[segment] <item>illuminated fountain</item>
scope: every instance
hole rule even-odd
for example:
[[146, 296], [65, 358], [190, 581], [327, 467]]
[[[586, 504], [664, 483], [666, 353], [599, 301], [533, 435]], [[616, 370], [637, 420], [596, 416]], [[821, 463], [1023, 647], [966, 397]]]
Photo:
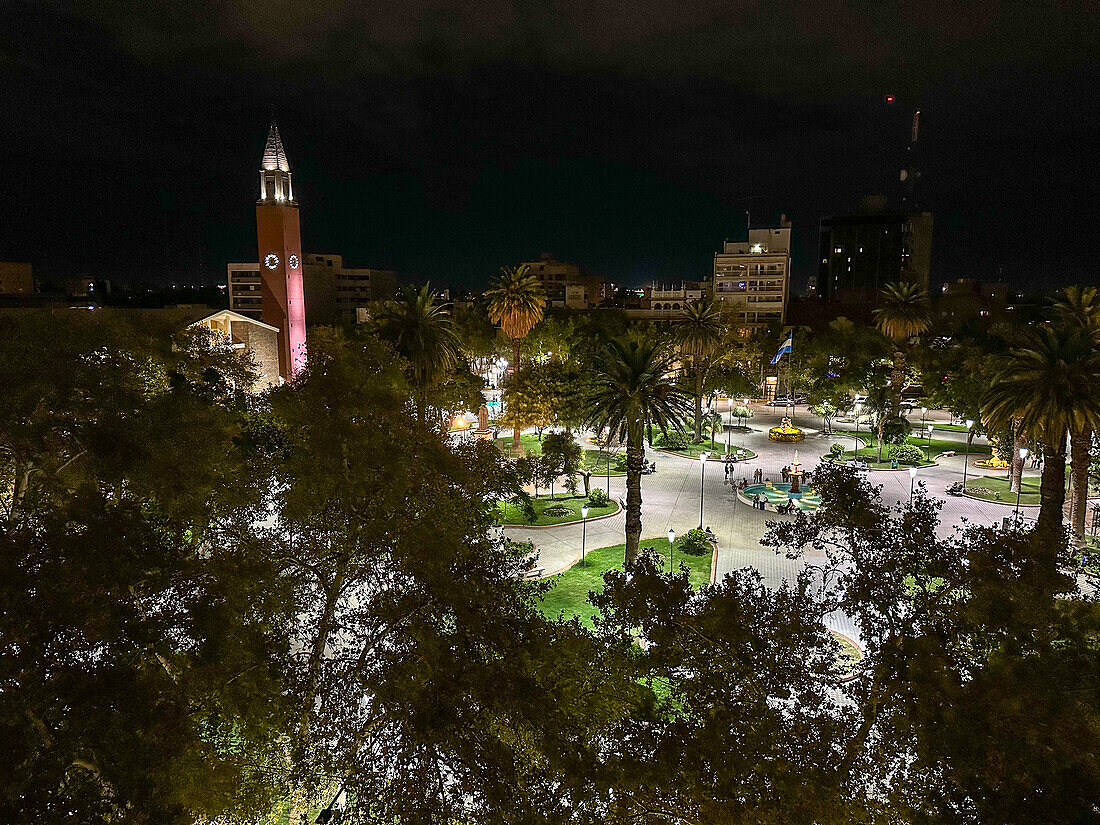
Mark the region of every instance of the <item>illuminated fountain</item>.
[[800, 462], [798, 460], [798, 453], [796, 449], [794, 455], [794, 459], [790, 466], [789, 476], [791, 480], [790, 493], [792, 497], [801, 495], [799, 484], [800, 479], [804, 474], [801, 468]]

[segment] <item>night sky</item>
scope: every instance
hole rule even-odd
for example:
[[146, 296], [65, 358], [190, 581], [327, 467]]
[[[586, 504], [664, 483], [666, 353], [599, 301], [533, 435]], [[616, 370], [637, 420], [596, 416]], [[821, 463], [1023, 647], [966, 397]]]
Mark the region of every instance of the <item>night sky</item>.
[[773, 223], [783, 211], [794, 221], [796, 286], [815, 270], [819, 217], [853, 210], [864, 193], [895, 194], [913, 108], [921, 108], [921, 201], [936, 214], [933, 282], [959, 277], [1004, 278], [1022, 288], [1095, 280], [1100, 253], [1097, 173], [1100, 16], [1095, 3], [899, 2], [609, 2], [345, 3], [332, 0], [161, 3], [126, 1], [6, 4], [0, 44], [0, 179], [6, 188], [0, 231], [0, 259], [31, 260], [42, 277], [89, 275], [125, 280], [221, 282], [227, 261], [256, 260], [254, 217], [258, 164], [273, 106], [294, 174], [306, 251], [342, 253], [351, 265], [395, 267], [403, 276], [480, 287], [500, 266], [549, 252], [627, 282], [703, 277], [724, 238], [743, 238], [746, 209], [757, 226]]

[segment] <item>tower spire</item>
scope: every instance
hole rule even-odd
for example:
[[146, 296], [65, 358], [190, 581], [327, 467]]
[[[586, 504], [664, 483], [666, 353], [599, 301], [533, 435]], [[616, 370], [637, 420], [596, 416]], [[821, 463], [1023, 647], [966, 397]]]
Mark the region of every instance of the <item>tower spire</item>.
[[279, 132], [274, 119], [272, 119], [261, 163], [262, 169], [266, 171], [275, 171], [290, 172], [289, 166]]
[[261, 161], [260, 180], [261, 187], [260, 202], [273, 200], [278, 201], [294, 202], [290, 168], [276, 123], [272, 118]]

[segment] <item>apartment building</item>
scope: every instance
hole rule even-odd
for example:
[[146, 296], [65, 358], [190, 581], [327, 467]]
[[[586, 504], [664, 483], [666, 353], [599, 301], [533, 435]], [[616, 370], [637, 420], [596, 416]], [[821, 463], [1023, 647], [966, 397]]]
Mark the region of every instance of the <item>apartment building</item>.
[[715, 254], [711, 297], [720, 304], [725, 311], [732, 313], [742, 336], [746, 336], [771, 324], [783, 325], [786, 320], [786, 309], [789, 297], [790, 279], [791, 222], [783, 214], [778, 227], [749, 229], [747, 241], [725, 242], [722, 251]]
[[[307, 322], [311, 325], [351, 324], [358, 321], [371, 301], [392, 299], [396, 294], [396, 275], [392, 270], [346, 267], [340, 254], [306, 254], [302, 263], [303, 286]], [[262, 295], [259, 263], [231, 263], [226, 266], [230, 309], [243, 315], [260, 318], [262, 309]]]

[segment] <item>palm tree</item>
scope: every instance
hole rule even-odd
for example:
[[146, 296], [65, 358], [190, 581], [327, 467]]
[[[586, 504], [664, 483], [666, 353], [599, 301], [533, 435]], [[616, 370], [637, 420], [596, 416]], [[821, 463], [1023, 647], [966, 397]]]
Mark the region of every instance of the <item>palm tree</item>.
[[[546, 298], [541, 283], [526, 264], [512, 268], [504, 267], [496, 280], [484, 294], [487, 301], [487, 309], [490, 320], [499, 325], [513, 345], [513, 375], [519, 372], [520, 342], [543, 317], [546, 303]], [[521, 450], [519, 420], [514, 420], [512, 449], [517, 452]]]
[[[1070, 517], [1075, 544], [1079, 547], [1084, 545], [1088, 479], [1093, 429], [1090, 425], [1079, 429], [1070, 429], [1071, 501]], [[1064, 289], [1062, 298], [1054, 302], [1053, 307], [1063, 327], [1085, 330], [1091, 335], [1095, 345], [1100, 345], [1100, 295], [1095, 287], [1069, 286]]]
[[894, 360], [891, 381], [893, 396], [891, 412], [894, 417], [899, 416], [901, 395], [904, 385], [908, 343], [930, 327], [930, 307], [927, 292], [917, 283], [904, 281], [896, 284], [887, 284], [882, 291], [881, 305], [874, 310], [874, 317], [880, 331], [895, 344]]
[[664, 433], [671, 427], [680, 428], [689, 408], [689, 397], [667, 376], [672, 367], [673, 355], [661, 349], [653, 341], [631, 341], [624, 338], [610, 341], [603, 356], [596, 361], [592, 393], [589, 398], [591, 413], [585, 425], [600, 431], [606, 426], [611, 434], [626, 443], [626, 543], [625, 566], [629, 569], [637, 558], [641, 534], [641, 480], [644, 458], [644, 440], [647, 427], [656, 424]]
[[689, 359], [694, 380], [695, 428], [694, 438], [696, 442], [702, 441], [703, 414], [702, 410], [703, 388], [706, 370], [710, 360], [718, 352], [722, 342], [724, 327], [718, 302], [699, 301], [685, 306], [681, 314], [673, 323], [673, 339], [678, 346], [682, 357]]
[[1040, 488], [1040, 511], [1037, 529], [1048, 541], [1051, 548], [1056, 547], [1061, 538], [1065, 492], [1066, 433], [1096, 427], [1100, 420], [1100, 369], [1093, 339], [1085, 329], [1044, 326], [1030, 332], [1026, 343], [1001, 358], [991, 386], [983, 400], [983, 417], [989, 429], [1018, 427], [1043, 446], [1044, 462]]
[[427, 284], [418, 290], [414, 287], [406, 286], [394, 301], [386, 302], [376, 322], [379, 335], [393, 344], [395, 349], [409, 364], [408, 372], [414, 392], [418, 421], [423, 425], [429, 390], [455, 367], [460, 357], [459, 343], [448, 306], [438, 302]]

